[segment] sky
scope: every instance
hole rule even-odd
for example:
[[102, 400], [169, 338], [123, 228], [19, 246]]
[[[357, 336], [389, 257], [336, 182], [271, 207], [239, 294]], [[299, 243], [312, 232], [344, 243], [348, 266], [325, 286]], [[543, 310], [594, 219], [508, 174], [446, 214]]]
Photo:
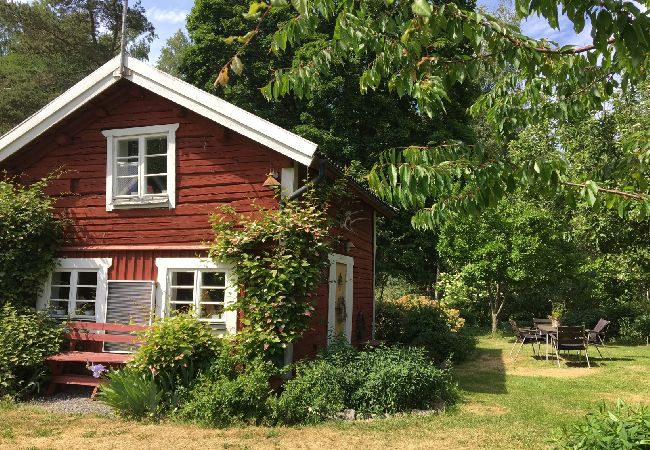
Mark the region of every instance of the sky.
[[160, 52], [168, 38], [180, 29], [185, 29], [185, 25], [186, 17], [189, 13], [194, 3], [194, 0], [175, 0], [171, 1], [149, 0], [141, 0], [142, 5], [145, 9], [149, 20], [154, 26], [158, 37], [151, 45], [149, 60], [152, 63], [156, 63], [159, 57]]
[[[193, 5], [194, 0], [175, 0], [171, 1], [149, 0], [140, 0], [147, 13], [148, 17], [155, 27], [158, 38], [152, 43], [149, 59], [150, 63], [156, 63], [166, 40], [179, 29], [185, 29], [185, 20]], [[546, 38], [556, 42], [561, 45], [573, 44], [580, 46], [591, 42], [590, 32], [592, 27], [587, 22], [583, 31], [579, 35], [574, 32], [571, 22], [564, 16], [560, 20], [560, 30], [551, 29], [545, 21], [536, 17], [532, 17], [522, 23], [522, 31], [527, 35], [534, 38]], [[495, 10], [500, 0], [478, 0], [479, 5], [484, 6], [489, 10]]]

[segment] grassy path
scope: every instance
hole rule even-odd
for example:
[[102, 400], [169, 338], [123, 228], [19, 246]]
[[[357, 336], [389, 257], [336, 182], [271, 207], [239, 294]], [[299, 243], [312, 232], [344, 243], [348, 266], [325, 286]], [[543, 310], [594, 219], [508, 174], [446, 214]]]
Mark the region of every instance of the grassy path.
[[457, 378], [462, 391], [463, 402], [452, 410], [436, 416], [404, 417], [353, 423], [335, 423], [299, 428], [278, 428], [248, 427], [217, 430], [168, 423], [158, 424], [144, 424], [93, 416], [55, 414], [40, 407], [22, 405], [0, 407], [0, 449], [84, 449], [213, 449], [375, 449], [379, 448], [420, 449], [438, 448], [451, 449], [509, 449], [516, 448], [539, 449], [549, 447], [549, 441], [561, 426], [581, 419], [584, 414], [604, 400], [611, 403], [620, 398], [633, 403], [650, 403], [650, 347], [613, 347], [605, 350], [614, 360], [596, 361], [596, 367], [590, 370], [582, 367], [557, 367], [554, 361], [534, 360], [530, 348], [524, 348], [516, 363], [508, 358], [510, 343], [503, 339], [481, 338], [477, 355], [457, 369]]

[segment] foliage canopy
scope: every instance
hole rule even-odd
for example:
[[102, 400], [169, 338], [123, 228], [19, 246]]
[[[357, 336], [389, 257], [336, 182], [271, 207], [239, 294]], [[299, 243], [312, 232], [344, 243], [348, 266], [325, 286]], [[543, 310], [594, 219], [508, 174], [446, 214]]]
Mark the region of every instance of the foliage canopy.
[[[557, 29], [560, 12], [567, 15], [577, 32], [583, 31], [586, 21], [591, 21], [593, 43], [582, 47], [558, 46], [546, 40], [534, 40], [522, 34], [517, 25], [506, 23], [492, 15], [469, 10], [452, 3], [433, 4], [425, 0], [398, 3], [393, 0], [356, 2], [327, 0], [279, 2], [251, 2], [247, 17], [260, 24], [276, 9], [290, 10], [293, 16], [274, 33], [271, 49], [279, 54], [311, 38], [326, 22], [335, 22], [334, 30], [326, 36], [327, 46], [306, 62], [275, 70], [273, 80], [262, 89], [266, 97], [276, 99], [291, 94], [301, 97], [311, 97], [337, 60], [350, 64], [358, 57], [366, 60], [358, 81], [361, 91], [366, 92], [385, 86], [392, 92], [417, 102], [419, 111], [428, 116], [445, 107], [455, 86], [477, 78], [483, 70], [494, 76], [494, 84], [468, 108], [474, 116], [484, 116], [504, 140], [524, 127], [545, 120], [567, 121], [603, 108], [617, 88], [627, 91], [646, 77], [650, 44], [650, 17], [634, 2], [618, 0], [575, 2], [530, 1], [516, 0], [515, 7], [519, 19], [538, 14]], [[412, 221], [417, 227], [431, 228], [451, 214], [477, 214], [521, 186], [556, 192], [568, 191], [592, 206], [599, 201], [625, 215], [632, 210], [642, 218], [650, 214], [647, 175], [650, 153], [646, 129], [629, 136], [615, 182], [605, 185], [596, 179], [574, 181], [567, 177], [565, 161], [561, 158], [514, 161], [479, 144], [455, 140], [439, 140], [386, 151], [370, 175], [370, 184], [388, 200], [417, 211]], [[232, 73], [242, 73], [244, 66], [241, 47], [219, 72], [217, 83], [227, 85]], [[244, 49], [258, 31], [259, 26], [240, 38]], [[447, 53], [448, 43], [466, 47], [467, 52]]]
[[[0, 134], [7, 131], [85, 76], [119, 53], [123, 2], [112, 0], [36, 0], [31, 2], [0, 2], [0, 112]], [[127, 22], [127, 35], [128, 49], [133, 56], [146, 59], [149, 49], [149, 44], [155, 36], [153, 26], [146, 17], [144, 9], [137, 0], [129, 8]]]

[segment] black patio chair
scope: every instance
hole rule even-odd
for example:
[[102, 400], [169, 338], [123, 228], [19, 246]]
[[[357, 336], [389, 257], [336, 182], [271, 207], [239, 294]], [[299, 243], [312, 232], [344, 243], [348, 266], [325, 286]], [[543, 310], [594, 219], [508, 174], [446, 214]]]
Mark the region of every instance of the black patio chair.
[[588, 343], [594, 346], [597, 350], [601, 358], [603, 358], [602, 354], [599, 349], [599, 345], [605, 347], [606, 336], [609, 326], [611, 322], [601, 318], [596, 325], [592, 330], [588, 330]]
[[[528, 328], [519, 328], [514, 320], [510, 319], [509, 322], [512, 328], [515, 338], [515, 342], [512, 348], [509, 356], [511, 356], [517, 344], [521, 344], [515, 356], [515, 361], [518, 356], [524, 344], [531, 344], [533, 351], [533, 355], [541, 354], [540, 347], [542, 342], [545, 342], [545, 337], [541, 335], [538, 331]], [[536, 354], [534, 347], [536, 343], [538, 346], [538, 353]]]
[[583, 350], [584, 352], [589, 369], [590, 365], [588, 354], [588, 347], [589, 343], [588, 336], [585, 330], [584, 326], [559, 326], [556, 335], [551, 335], [551, 342], [556, 354], [558, 367], [560, 367], [559, 351], [577, 351], [580, 356]]

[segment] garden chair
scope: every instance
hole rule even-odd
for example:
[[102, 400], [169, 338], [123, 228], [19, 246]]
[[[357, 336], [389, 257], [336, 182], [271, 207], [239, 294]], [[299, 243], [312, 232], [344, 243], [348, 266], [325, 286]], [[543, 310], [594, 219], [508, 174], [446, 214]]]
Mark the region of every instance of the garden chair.
[[594, 346], [598, 352], [601, 358], [603, 358], [602, 354], [599, 349], [599, 345], [605, 347], [605, 343], [606, 335], [608, 329], [611, 322], [601, 318], [593, 329], [588, 331], [588, 343]]
[[590, 369], [590, 364], [588, 354], [588, 348], [589, 340], [586, 332], [584, 326], [559, 326], [556, 335], [551, 335], [551, 342], [556, 354], [558, 367], [560, 367], [560, 362], [559, 351], [576, 351], [581, 355], [582, 351], [584, 351], [588, 366]]
[[540, 324], [547, 325], [551, 325], [552, 323], [552, 319], [544, 318], [533, 318], [533, 328], [538, 328], [536, 327]]
[[515, 356], [515, 361], [518, 356], [524, 344], [532, 344], [533, 354], [537, 355], [535, 352], [534, 345], [537, 344], [538, 346], [538, 352], [541, 356], [540, 349], [541, 343], [545, 342], [545, 338], [536, 330], [528, 328], [519, 328], [514, 320], [510, 319], [509, 322], [512, 328], [515, 338], [515, 342], [511, 350], [510, 355], [512, 358], [512, 354], [517, 344], [520, 344], [519, 350], [517, 352]]

